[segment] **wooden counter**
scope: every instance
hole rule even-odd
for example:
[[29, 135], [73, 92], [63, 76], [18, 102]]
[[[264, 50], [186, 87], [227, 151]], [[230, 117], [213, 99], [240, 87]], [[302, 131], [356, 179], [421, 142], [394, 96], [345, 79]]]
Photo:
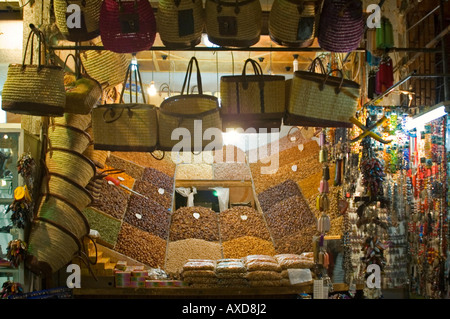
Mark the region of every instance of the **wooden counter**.
[[[106, 298], [111, 299], [115, 298], [126, 299], [147, 299], [160, 298], [167, 299], [172, 298], [185, 299], [197, 299], [206, 298], [210, 299], [219, 298], [230, 298], [235, 299], [244, 298], [248, 299], [253, 298], [267, 299], [272, 298], [276, 298], [291, 299], [302, 293], [312, 293], [313, 288], [312, 284], [308, 285], [295, 287], [244, 287], [240, 288], [232, 287], [221, 287], [203, 288], [181, 287], [134, 288], [85, 288], [73, 289], [74, 298], [87, 298], [91, 299], [96, 298]], [[345, 284], [334, 284], [334, 291], [347, 291], [349, 287]], [[359, 290], [363, 287], [357, 287]]]

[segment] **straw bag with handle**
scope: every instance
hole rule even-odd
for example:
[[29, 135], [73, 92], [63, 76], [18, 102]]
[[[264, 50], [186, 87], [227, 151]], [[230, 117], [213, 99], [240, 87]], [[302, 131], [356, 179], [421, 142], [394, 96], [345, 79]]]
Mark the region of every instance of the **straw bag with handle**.
[[[92, 114], [92, 124], [94, 144], [94, 149], [99, 150], [122, 151], [150, 152], [155, 150], [158, 142], [158, 128], [156, 107], [152, 105], [146, 104], [144, 92], [142, 93], [143, 103], [138, 103], [138, 86], [136, 82], [136, 99], [133, 103], [132, 81], [133, 75], [138, 79], [141, 90], [143, 90], [141, 78], [138, 65], [134, 65], [130, 63], [124, 82], [120, 99], [122, 103], [116, 104], [108, 104], [100, 105], [93, 109]], [[130, 103], [123, 103], [123, 97], [128, 77], [130, 82]]]
[[[197, 59], [193, 56], [189, 62], [181, 93], [181, 94], [167, 98], [161, 103], [159, 111], [159, 150], [172, 151], [175, 146], [181, 146], [184, 151], [203, 151], [207, 146], [209, 151], [214, 148], [218, 148], [222, 149], [223, 142], [221, 132], [222, 125], [219, 110], [219, 106], [217, 97], [210, 95], [203, 94], [201, 76]], [[197, 69], [197, 80], [198, 94], [189, 94], [189, 86], [194, 62]], [[213, 129], [211, 137], [205, 135], [210, 128]], [[186, 94], [183, 93], [187, 86]], [[182, 138], [189, 139], [187, 141]]]
[[[2, 97], [2, 109], [7, 112], [39, 116], [63, 116], [65, 107], [66, 99], [64, 85], [64, 71], [60, 66], [50, 65], [45, 57], [45, 35], [33, 25], [30, 25], [31, 31], [29, 34], [23, 58], [23, 64], [9, 64], [6, 81], [3, 88]], [[38, 64], [33, 64], [33, 46], [35, 37], [38, 39]], [[29, 45], [31, 50], [29, 65], [25, 61]]]
[[73, 57], [75, 61], [75, 74], [66, 73], [65, 78], [66, 102], [65, 113], [85, 114], [89, 114], [94, 106], [102, 98], [102, 87], [95, 79], [91, 78], [86, 74], [81, 74], [81, 67], [82, 67], [80, 58], [73, 55], [74, 54], [69, 54], [67, 57], [64, 65], [66, 66], [69, 57]]
[[201, 42], [202, 33], [205, 23], [205, 15], [202, 0], [161, 0], [158, 5], [157, 18], [157, 26], [160, 37], [164, 45], [169, 48], [187, 48], [194, 47]]
[[317, 11], [318, 1], [291, 0], [274, 0], [269, 16], [268, 24], [269, 34], [272, 40], [277, 44], [290, 47], [309, 47], [313, 42], [316, 34], [319, 14], [318, 16]]
[[[58, 28], [68, 41], [76, 42], [92, 40], [99, 35], [99, 19], [102, 0], [54, 0], [53, 5], [55, 16], [56, 24]], [[68, 24], [68, 22], [73, 23], [74, 26]], [[79, 22], [79, 26], [75, 24]], [[76, 15], [79, 12], [80, 16]], [[74, 11], [78, 9], [80, 11]]]
[[[350, 120], [356, 111], [360, 94], [360, 85], [353, 81], [344, 79], [341, 70], [333, 70], [327, 73], [319, 58], [316, 58], [311, 65], [309, 71], [296, 71], [292, 80], [287, 81], [287, 97], [288, 95], [287, 111], [284, 120], [284, 124], [294, 126], [331, 127], [352, 127]], [[331, 76], [331, 72], [338, 72], [342, 77]], [[315, 72], [317, 62], [322, 73]]]
[[[264, 75], [261, 66], [255, 61], [251, 59], [246, 59], [241, 76], [222, 76], [220, 88], [221, 94], [221, 115], [224, 131], [229, 127], [239, 127], [245, 129], [252, 127], [257, 129], [260, 128], [279, 128], [285, 111], [285, 77], [280, 75]], [[246, 74], [247, 63], [253, 66], [254, 75], [250, 75]]]
[[104, 0], [102, 6], [100, 16], [100, 34], [105, 48], [117, 53], [134, 53], [148, 49], [153, 45], [156, 35], [156, 19], [151, 5], [149, 0], [136, 0], [132, 1], [114, 0]]
[[209, 41], [220, 46], [231, 47], [248, 47], [257, 43], [260, 39], [262, 24], [262, 10], [260, 1], [256, 0], [206, 0], [205, 6], [206, 16], [206, 30]]
[[320, 17], [318, 36], [318, 41], [321, 48], [328, 51], [335, 52], [350, 52], [358, 48], [359, 45], [364, 34], [364, 24], [362, 4], [361, 0], [324, 0]]
[[[88, 75], [98, 81], [102, 85], [103, 89], [106, 89], [114, 87], [122, 83], [127, 71], [129, 62], [125, 54], [116, 53], [106, 50], [89, 50], [81, 53], [80, 55], [83, 67], [84, 67]], [[91, 45], [102, 46], [101, 42], [96, 44], [91, 42]]]

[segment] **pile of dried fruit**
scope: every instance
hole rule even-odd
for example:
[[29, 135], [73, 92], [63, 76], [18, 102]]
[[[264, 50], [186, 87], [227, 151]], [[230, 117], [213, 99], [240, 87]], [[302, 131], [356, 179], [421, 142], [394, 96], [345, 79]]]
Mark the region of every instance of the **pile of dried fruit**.
[[221, 212], [219, 217], [220, 233], [222, 242], [245, 236], [252, 236], [267, 240], [271, 240], [270, 234], [264, 219], [261, 213], [250, 207], [238, 206]]
[[170, 229], [170, 241], [174, 241], [192, 238], [201, 239], [209, 241], [219, 241], [219, 225], [217, 213], [208, 208], [195, 206], [193, 207], [182, 207], [175, 211], [172, 215]]

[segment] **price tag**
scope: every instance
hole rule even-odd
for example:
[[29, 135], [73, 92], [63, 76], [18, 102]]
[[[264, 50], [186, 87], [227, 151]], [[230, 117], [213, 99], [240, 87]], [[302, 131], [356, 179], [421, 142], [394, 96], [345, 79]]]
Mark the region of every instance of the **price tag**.
[[197, 219], [199, 219], [200, 215], [199, 213], [195, 212], [194, 214], [193, 212], [193, 217]]

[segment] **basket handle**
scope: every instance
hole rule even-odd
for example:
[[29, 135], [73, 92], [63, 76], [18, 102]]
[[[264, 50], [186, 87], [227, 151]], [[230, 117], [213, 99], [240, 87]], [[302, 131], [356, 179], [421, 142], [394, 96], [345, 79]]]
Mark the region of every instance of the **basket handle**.
[[316, 57], [311, 63], [308, 69], [310, 73], [311, 72], [316, 73], [315, 70], [317, 65], [318, 65], [322, 74], [327, 74], [326, 70], [320, 57]]
[[[200, 69], [199, 68], [197, 59], [194, 57], [192, 57], [188, 65], [187, 71], [185, 77], [181, 92], [181, 95], [185, 94], [184, 93], [185, 87], [186, 89], [186, 94], [189, 94], [189, 89], [192, 72], [194, 62], [195, 63], [197, 71], [197, 82], [198, 92], [199, 94], [203, 94], [202, 82], [201, 77]], [[187, 83], [187, 88], [186, 86]]]
[[[254, 60], [249, 58], [245, 62], [242, 73], [243, 78], [243, 82], [242, 85], [244, 90], [247, 90], [248, 88], [247, 76], [246, 73], [247, 63], [251, 63], [252, 64], [255, 75], [260, 76], [264, 75], [263, 74], [262, 68], [258, 62]], [[262, 78], [261, 78], [259, 82], [259, 86], [262, 90], [264, 86], [264, 82]]]
[[45, 38], [44, 34], [32, 24], [30, 24], [31, 31], [30, 32], [27, 41], [24, 54], [23, 57], [23, 61], [22, 66], [24, 69], [25, 65], [25, 61], [28, 48], [31, 39], [30, 65], [33, 65], [34, 37], [36, 36], [39, 44], [38, 47], [38, 66], [39, 70], [43, 65], [42, 64], [42, 43], [44, 47], [44, 65], [46, 65], [47, 61], [45, 57], [46, 51], [46, 45], [44, 40]]
[[341, 88], [343, 84], [344, 78], [342, 70], [338, 69], [334, 69], [332, 70], [326, 74], [324, 81], [320, 84], [319, 89], [321, 91], [323, 90], [326, 83], [331, 73], [335, 72], [339, 72], [341, 76], [341, 81], [338, 87], [335, 88], [335, 93], [338, 94], [340, 93]]

